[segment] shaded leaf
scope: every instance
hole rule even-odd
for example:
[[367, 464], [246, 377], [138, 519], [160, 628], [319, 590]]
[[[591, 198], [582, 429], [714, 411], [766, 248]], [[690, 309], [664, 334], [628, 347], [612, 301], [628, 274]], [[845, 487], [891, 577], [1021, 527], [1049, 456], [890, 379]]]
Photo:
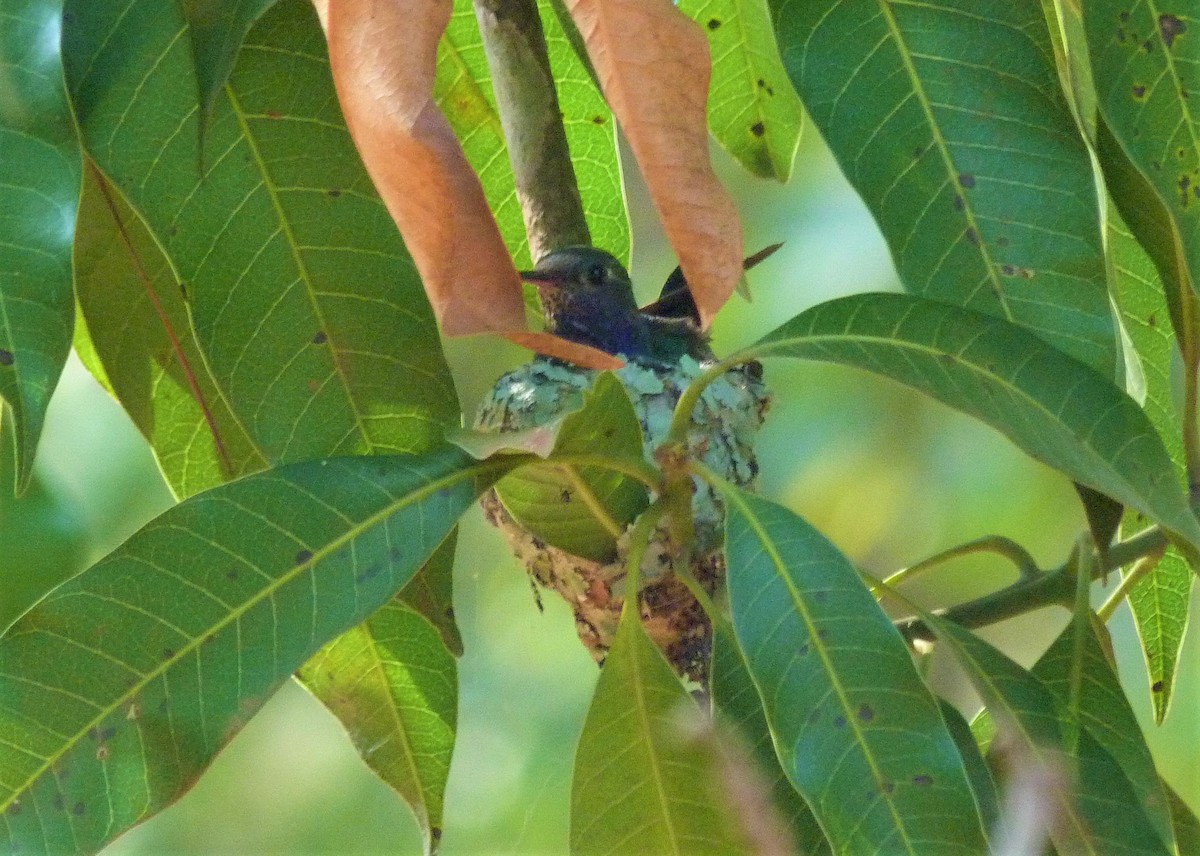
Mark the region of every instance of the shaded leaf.
[[[1178, 249], [1184, 279], [1196, 290], [1200, 273], [1200, 121], [1189, 98], [1200, 91], [1200, 43], [1195, 34], [1200, 22], [1186, 7], [1161, 9], [1156, 5], [1103, 0], [1081, 4], [1099, 106], [1106, 128], [1142, 179], [1149, 184], [1158, 203], [1156, 214], [1163, 214], [1168, 225], [1156, 242], [1145, 242], [1168, 282], [1172, 276], [1165, 270], [1152, 244], [1173, 241]], [[1116, 190], [1113, 195], [1135, 234], [1143, 234]]]
[[708, 122], [713, 135], [746, 169], [759, 176], [785, 182], [790, 178], [803, 124], [803, 107], [782, 65], [766, 0], [683, 0], [678, 6], [705, 29], [713, 58], [712, 83], [708, 101]]
[[780, 765], [762, 705], [744, 660], [738, 648], [732, 625], [723, 620], [714, 627], [711, 675], [711, 696], [714, 709], [736, 726], [749, 745], [765, 778], [770, 782], [776, 808], [788, 820], [795, 839], [795, 852], [801, 856], [818, 856], [832, 853], [830, 846], [811, 810], [791, 784]]
[[742, 274], [742, 237], [740, 223], [732, 200], [712, 171], [707, 145], [706, 102], [711, 71], [708, 46], [700, 29], [667, 0], [567, 0], [567, 6], [579, 29], [606, 96], [632, 148], [665, 231], [692, 288], [705, 328], [732, 294]]
[[972, 729], [958, 709], [943, 699], [938, 699], [940, 711], [950, 734], [962, 758], [985, 829], [992, 830], [996, 828], [1000, 812], [999, 798], [995, 782]]
[[106, 559], [56, 589], [0, 638], [0, 797], [0, 850], [91, 852], [181, 795], [272, 692], [331, 638], [363, 621], [405, 585], [499, 470], [498, 464], [476, 464], [455, 448], [418, 457], [348, 458], [303, 463], [251, 476], [192, 497], [151, 522]]
[[[1114, 299], [1139, 363], [1144, 385], [1143, 410], [1160, 435], [1181, 480], [1185, 478], [1185, 454], [1173, 389], [1172, 364], [1180, 352], [1169, 319], [1171, 302], [1178, 308], [1195, 305], [1189, 290], [1179, 288], [1179, 280], [1168, 280], [1176, 295], [1169, 299], [1164, 291], [1163, 280], [1141, 242], [1134, 238], [1118, 211], [1110, 203], [1108, 215], [1109, 253], [1114, 273]], [[1185, 558], [1176, 548], [1170, 546], [1153, 570], [1135, 585], [1128, 596], [1147, 666], [1152, 701], [1156, 720], [1161, 723], [1171, 703], [1182, 644], [1188, 622], [1194, 575]], [[1100, 153], [1109, 175], [1113, 174], [1112, 146], [1111, 137], [1101, 124]], [[1142, 530], [1149, 524], [1143, 515], [1128, 513], [1121, 528], [1128, 536]], [[1145, 207], [1135, 204], [1133, 198], [1126, 198], [1126, 207], [1132, 204], [1139, 217], [1143, 217], [1158, 204], [1139, 193]], [[1161, 235], [1147, 222], [1139, 232]], [[1110, 189], [1116, 194], [1121, 183], [1110, 183]]]
[[[615, 556], [618, 533], [611, 532], [599, 515], [604, 514], [622, 531], [646, 507], [648, 499], [645, 488], [635, 480], [609, 469], [553, 464], [553, 453], [549, 463], [526, 466], [502, 479], [496, 487], [498, 497], [515, 520], [537, 538], [579, 557], [608, 562]], [[563, 417], [553, 451], [559, 454], [581, 453], [633, 459], [640, 466], [643, 442], [641, 425], [623, 385], [613, 374], [603, 373], [585, 395], [582, 408]]]
[[152, 0], [72, 0], [68, 73], [87, 145], [103, 172], [145, 221], [186, 288], [196, 338], [216, 382], [257, 449], [272, 463], [339, 453], [412, 451], [426, 448], [458, 414], [452, 385], [415, 272], [356, 155], [337, 107], [320, 29], [312, 7], [302, 0], [281, 0], [249, 34], [229, 81], [214, 104], [200, 153], [195, 73], [176, 6]]
[[219, 91], [227, 80], [243, 40], [254, 24], [277, 0], [179, 0], [189, 28], [200, 90], [201, 109], [207, 111], [216, 99]]
[[400, 601], [421, 615], [437, 629], [447, 650], [457, 658], [463, 654], [463, 643], [455, 618], [453, 602], [453, 572], [456, 553], [458, 532], [457, 527], [447, 536], [404, 589], [399, 597]]
[[81, 156], [64, 85], [60, 38], [63, 0], [14, 0], [5, 4], [0, 35], [0, 182], [5, 201], [0, 210], [0, 398], [11, 414], [17, 455], [16, 482], [19, 491], [27, 487], [47, 405], [69, 353], [74, 315], [71, 254], [81, 177]]
[[75, 251], [76, 291], [82, 321], [76, 332], [77, 349], [85, 364], [112, 393], [150, 444], [170, 488], [181, 498], [267, 466], [214, 384], [192, 334], [181, 287], [169, 262], [139, 216], [93, 168], [85, 173]]
[[1001, 319], [903, 294], [862, 294], [823, 303], [790, 320], [743, 353], [747, 356], [783, 355], [856, 366], [898, 380], [995, 427], [1031, 456], [1165, 525], [1194, 554], [1200, 547], [1200, 530], [1163, 443], [1137, 404], [1102, 375], [1059, 352], [1027, 331]]
[[1188, 806], [1171, 787], [1164, 782], [1163, 786], [1167, 795], [1168, 803], [1171, 813], [1180, 856], [1193, 853], [1200, 853], [1200, 821]]
[[870, 6], [827, 1], [771, 0], [783, 60], [811, 116], [881, 228], [906, 289], [926, 297], [964, 306], [1018, 323], [1110, 378], [1115, 375], [1118, 342], [1108, 300], [1095, 184], [1089, 156], [1062, 94], [1043, 13], [1038, 3], [962, 0]]
[[781, 506], [728, 486], [722, 487], [727, 507], [725, 547], [731, 612], [738, 642], [756, 686], [785, 772], [816, 815], [836, 853], [978, 854], [987, 848], [965, 767], [936, 702], [917, 674], [905, 643], [845, 557], [806, 522]]
[[405, 237], [442, 328], [450, 335], [524, 329], [525, 315], [520, 282], [479, 183], [444, 115], [433, 100], [438, 42], [451, 16], [450, 0], [427, 0], [420, 4], [398, 4], [389, 0], [345, 0], [330, 7], [328, 25], [330, 59], [348, 126], [374, 182]]
[[709, 745], [689, 743], [684, 729], [688, 716], [701, 716], [674, 672], [644, 630], [636, 612], [626, 609], [603, 667], [576, 753], [571, 799], [571, 853], [575, 856], [611, 856], [633, 852], [680, 856], [750, 853], [740, 822], [722, 796], [719, 766]]
[[[1114, 667], [1105, 654], [1097, 633], [1106, 633], [1102, 625], [1093, 626], [1094, 618], [1081, 630], [1079, 621], [1072, 621], [1031, 670], [1052, 695], [1064, 720], [1074, 718], [1116, 763], [1127, 780], [1135, 799], [1161, 841], [1169, 849], [1174, 850], [1174, 839], [1168, 806], [1151, 754], [1133, 711], [1120, 686]], [[1072, 703], [1070, 690], [1073, 661], [1077, 648], [1083, 654], [1077, 670], [1081, 678], [1077, 705]]]
[[298, 677], [344, 723], [357, 750], [373, 771], [398, 792], [413, 811], [422, 832], [427, 854], [440, 836], [444, 793], [454, 741], [457, 709], [457, 665], [433, 625], [416, 611], [394, 600], [325, 647], [300, 670]]
[[1045, 796], [1053, 802], [1050, 835], [1059, 854], [1166, 854], [1120, 767], [1086, 729], [1078, 732], [1078, 744], [1069, 750], [1065, 743], [1056, 703], [1046, 686], [1012, 660], [964, 628], [925, 613], [924, 617], [942, 644], [948, 648], [963, 667], [988, 710], [1000, 726], [1005, 739], [1018, 747], [1020, 754], [1035, 760], [1049, 770], [1057, 770], [1070, 784], [1065, 788], [1052, 790]]

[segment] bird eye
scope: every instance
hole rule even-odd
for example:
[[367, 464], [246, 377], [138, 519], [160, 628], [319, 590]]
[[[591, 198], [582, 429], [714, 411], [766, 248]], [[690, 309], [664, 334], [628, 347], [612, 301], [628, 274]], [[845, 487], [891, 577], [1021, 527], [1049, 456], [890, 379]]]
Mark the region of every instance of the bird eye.
[[598, 263], [593, 265], [587, 270], [586, 275], [588, 282], [593, 285], [599, 285], [603, 283], [606, 277], [606, 270], [604, 265]]

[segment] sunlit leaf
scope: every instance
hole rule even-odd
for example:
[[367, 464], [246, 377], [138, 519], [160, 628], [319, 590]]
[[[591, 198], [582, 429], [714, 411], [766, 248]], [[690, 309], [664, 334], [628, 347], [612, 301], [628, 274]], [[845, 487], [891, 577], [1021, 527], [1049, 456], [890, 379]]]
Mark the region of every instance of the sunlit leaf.
[[576, 754], [571, 800], [571, 853], [575, 856], [616, 856], [632, 852], [676, 856], [750, 853], [741, 825], [722, 796], [721, 771], [709, 746], [689, 744], [686, 729], [688, 718], [702, 716], [678, 678], [641, 625], [636, 612], [626, 609], [599, 679]]
[[726, 550], [730, 606], [738, 643], [758, 691], [785, 772], [812, 809], [836, 853], [977, 854], [988, 849], [964, 765], [935, 700], [917, 674], [906, 645], [846, 558], [806, 522], [780, 505], [733, 488], [726, 488]]
[[17, 459], [16, 484], [21, 490], [28, 484], [47, 405], [69, 353], [74, 319], [71, 252], [81, 177], [80, 151], [67, 100], [60, 47], [62, 0], [13, 0], [5, 4], [0, 32], [0, 183], [5, 198], [0, 213], [0, 411], [5, 403], [12, 417]]
[[277, 462], [341, 453], [414, 451], [426, 447], [458, 413], [453, 389], [417, 275], [358, 159], [338, 109], [316, 15], [305, 0], [281, 0], [262, 18], [247, 38], [228, 82], [212, 109], [200, 153], [195, 70], [175, 4], [148, 0], [70, 0], [73, 16], [65, 37], [71, 48], [68, 75], [87, 145], [102, 171], [141, 216], [184, 285], [197, 341], [212, 375], [254, 445], [267, 460]]
[[456, 663], [433, 625], [419, 613], [394, 600], [360, 625], [339, 636], [301, 669], [298, 677], [344, 724], [361, 756], [376, 773], [400, 794], [413, 811], [424, 836], [426, 853], [440, 836], [444, 790], [454, 743], [457, 702]]
[[711, 69], [708, 46], [700, 29], [667, 0], [567, 0], [566, 4], [581, 33], [607, 99], [617, 117], [633, 151], [665, 231], [692, 288], [705, 328], [732, 294], [740, 278], [743, 253], [741, 227], [733, 201], [714, 174], [708, 155], [706, 105]]
[[1200, 551], [1200, 529], [1162, 441], [1138, 405], [1105, 377], [1061, 353], [1027, 331], [1001, 319], [912, 296], [897, 294], [862, 294], [823, 303], [786, 322], [745, 353], [756, 356], [782, 355], [856, 366], [898, 380], [997, 428], [1028, 454], [1165, 525], [1190, 551]]
[[705, 28], [713, 58], [712, 79], [708, 102], [709, 127], [716, 139], [746, 168], [756, 175], [785, 182], [789, 179], [799, 142], [803, 121], [803, 108], [781, 62], [766, 0], [682, 0], [678, 7]]
[[251, 476], [192, 497], [150, 523], [107, 558], [51, 593], [0, 638], [0, 783], [0, 850], [29, 852], [92, 851], [180, 796], [272, 692], [325, 643], [367, 618], [406, 583], [499, 470], [498, 465], [476, 463], [455, 448], [423, 456], [359, 457], [303, 463]]
[[1027, 327], [1055, 346], [1112, 378], [1116, 369], [1117, 340], [1107, 295], [1096, 191], [1090, 159], [1062, 93], [1043, 14], [1039, 3], [967, 0], [872, 5], [821, 0], [771, 0], [783, 61], [814, 121], [880, 226], [906, 289], [926, 297], [965, 306]]

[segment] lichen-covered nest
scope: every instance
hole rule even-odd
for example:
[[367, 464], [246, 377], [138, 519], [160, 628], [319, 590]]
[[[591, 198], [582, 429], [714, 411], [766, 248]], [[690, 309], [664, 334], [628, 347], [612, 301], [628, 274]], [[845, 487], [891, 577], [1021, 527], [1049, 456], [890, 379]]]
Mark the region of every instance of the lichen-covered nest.
[[[618, 540], [616, 559], [605, 563], [577, 557], [531, 534], [514, 520], [493, 490], [482, 500], [487, 519], [504, 532], [513, 550], [539, 584], [560, 594], [573, 608], [580, 638], [598, 661], [602, 661], [614, 636], [624, 598], [627, 539]], [[769, 403], [759, 364], [752, 363], [733, 369], [707, 387], [693, 413], [687, 449], [708, 467], [737, 486], [750, 486], [759, 471], [753, 443]], [[711, 646], [711, 628], [699, 604], [673, 571], [679, 551], [663, 526], [652, 543], [644, 561], [640, 603], [644, 625], [679, 673], [704, 684]], [[513, 432], [544, 425], [581, 405], [585, 391], [594, 383], [597, 372], [541, 357], [501, 377], [479, 408], [475, 429], [494, 432]], [[624, 385], [643, 428], [645, 457], [654, 463], [654, 451], [665, 439], [679, 395], [704, 369], [693, 359], [685, 357], [677, 367], [667, 370], [631, 362], [614, 373]], [[696, 480], [692, 499], [695, 537], [691, 552], [691, 573], [713, 594], [721, 588], [725, 570], [720, 549], [724, 508], [720, 497], [711, 487]]]

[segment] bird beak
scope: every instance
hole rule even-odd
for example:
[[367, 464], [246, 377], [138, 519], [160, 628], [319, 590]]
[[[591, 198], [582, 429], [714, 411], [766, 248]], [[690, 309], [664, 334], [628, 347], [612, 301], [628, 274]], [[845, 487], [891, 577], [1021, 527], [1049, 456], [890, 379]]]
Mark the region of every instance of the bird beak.
[[533, 283], [537, 285], [546, 285], [557, 286], [562, 284], [564, 277], [558, 274], [550, 273], [534, 270], [530, 271], [518, 271], [519, 277], [524, 281]]

